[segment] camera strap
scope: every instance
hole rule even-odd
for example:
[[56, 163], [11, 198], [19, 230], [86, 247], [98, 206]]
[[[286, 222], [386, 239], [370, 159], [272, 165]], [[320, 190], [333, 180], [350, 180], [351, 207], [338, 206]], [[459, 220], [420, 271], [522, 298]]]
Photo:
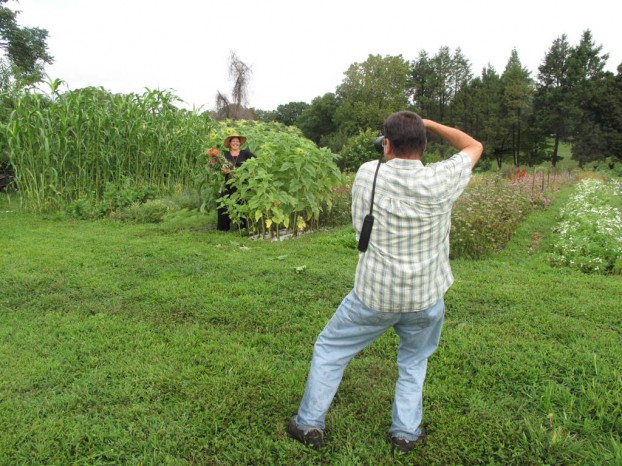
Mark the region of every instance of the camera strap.
[[379, 159], [377, 166], [374, 177], [373, 181], [370, 208], [370, 212], [366, 215], [364, 219], [359, 238], [358, 249], [361, 253], [367, 251], [370, 239], [374, 221], [373, 212], [374, 199], [375, 193], [375, 189], [377, 177], [381, 163]]
[[381, 160], [378, 160], [378, 162], [373, 181], [372, 188], [372, 192], [370, 206], [370, 211], [369, 215], [373, 215], [373, 209], [375, 193], [375, 190], [377, 178], [380, 166], [381, 166]]

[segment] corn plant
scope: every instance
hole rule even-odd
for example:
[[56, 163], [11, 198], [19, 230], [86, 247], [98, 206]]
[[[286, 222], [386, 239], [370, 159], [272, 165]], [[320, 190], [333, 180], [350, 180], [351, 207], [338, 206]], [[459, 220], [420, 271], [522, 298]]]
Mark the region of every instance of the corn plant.
[[15, 183], [27, 204], [35, 210], [59, 209], [78, 199], [88, 198], [96, 203], [101, 202], [107, 183], [124, 183], [128, 178], [138, 185], [153, 185], [164, 191], [191, 184], [191, 177], [197, 165], [197, 158], [213, 125], [209, 117], [177, 108], [173, 105], [178, 99], [169, 91], [147, 90], [142, 94], [112, 94], [101, 88], [90, 87], [62, 93], [58, 92], [60, 83], [56, 81], [51, 86], [51, 98], [28, 89], [16, 97], [13, 111], [4, 130], [9, 146], [9, 159], [15, 170]]

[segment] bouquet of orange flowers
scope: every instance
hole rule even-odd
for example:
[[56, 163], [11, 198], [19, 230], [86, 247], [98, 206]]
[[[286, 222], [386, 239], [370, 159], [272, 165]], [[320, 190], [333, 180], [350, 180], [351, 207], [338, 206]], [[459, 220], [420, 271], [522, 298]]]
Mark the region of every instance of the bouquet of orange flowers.
[[234, 164], [227, 160], [223, 154], [216, 148], [211, 147], [205, 151], [208, 158], [208, 166], [213, 170], [221, 172], [228, 172], [234, 168]]

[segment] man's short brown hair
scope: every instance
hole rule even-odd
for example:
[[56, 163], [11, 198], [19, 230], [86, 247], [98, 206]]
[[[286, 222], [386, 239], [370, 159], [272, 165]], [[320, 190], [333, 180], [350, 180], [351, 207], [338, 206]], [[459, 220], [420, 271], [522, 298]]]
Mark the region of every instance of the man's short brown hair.
[[384, 120], [384, 136], [390, 141], [393, 152], [397, 157], [402, 157], [416, 155], [420, 157], [425, 150], [427, 142], [426, 135], [426, 129], [420, 116], [413, 112], [407, 111], [401, 111], [392, 114]]

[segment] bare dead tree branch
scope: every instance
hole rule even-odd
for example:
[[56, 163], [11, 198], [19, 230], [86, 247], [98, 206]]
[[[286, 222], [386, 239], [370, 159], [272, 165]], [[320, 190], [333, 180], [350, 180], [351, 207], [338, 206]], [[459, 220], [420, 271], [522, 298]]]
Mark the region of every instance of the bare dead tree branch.
[[233, 86], [230, 100], [219, 91], [217, 91], [216, 100], [216, 119], [225, 119], [229, 118], [234, 119], [252, 118], [251, 112], [246, 108], [248, 101], [248, 88], [252, 69], [237, 57], [236, 53], [232, 51], [230, 55], [229, 74], [229, 78], [233, 81]]
[[216, 117], [218, 120], [222, 120], [230, 118], [230, 112], [231, 106], [228, 98], [219, 91], [217, 91], [216, 100]]
[[230, 58], [229, 77], [232, 79], [233, 83], [232, 95], [234, 103], [240, 106], [244, 106], [247, 104], [248, 90], [248, 86], [252, 72], [251, 68], [238, 58], [235, 52], [231, 52]]

